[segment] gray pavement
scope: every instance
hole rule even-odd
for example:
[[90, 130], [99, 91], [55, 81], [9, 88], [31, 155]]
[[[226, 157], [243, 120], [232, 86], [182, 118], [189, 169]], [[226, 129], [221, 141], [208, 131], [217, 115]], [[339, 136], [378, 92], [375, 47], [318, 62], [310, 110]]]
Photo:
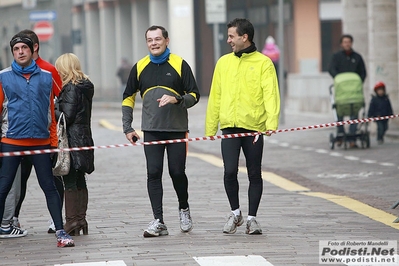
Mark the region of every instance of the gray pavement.
[[[189, 155], [187, 161], [187, 174], [189, 178], [189, 198], [194, 225], [193, 231], [185, 234], [179, 231], [177, 201], [166, 166], [164, 172], [164, 216], [170, 235], [163, 237], [147, 239], [142, 236], [143, 230], [152, 219], [150, 205], [146, 190], [146, 178], [144, 153], [141, 146], [120, 148], [100, 149], [95, 151], [96, 171], [87, 177], [89, 192], [89, 207], [88, 211], [89, 235], [74, 237], [76, 244], [74, 248], [57, 248], [55, 236], [46, 233], [49, 216], [43, 195], [33, 173], [29, 180], [27, 196], [21, 211], [21, 224], [29, 233], [27, 237], [12, 239], [0, 239], [0, 265], [64, 265], [72, 263], [78, 265], [91, 262], [95, 265], [111, 265], [112, 260], [121, 262], [126, 265], [259, 265], [318, 265], [319, 240], [397, 240], [398, 227], [389, 226], [325, 199], [318, 197], [313, 197], [299, 191], [291, 191], [267, 182], [264, 183], [264, 194], [257, 218], [263, 227], [264, 235], [249, 236], [244, 233], [244, 226], [240, 227], [235, 235], [223, 235], [222, 229], [229, 210], [222, 179], [223, 169], [215, 162], [220, 160], [220, 141], [203, 141], [189, 143]], [[96, 145], [105, 145], [127, 143], [122, 132], [102, 127], [99, 120], [105, 119], [119, 128], [121, 124], [119, 103], [100, 102], [94, 105], [92, 127]], [[286, 122], [281, 128], [332, 122], [331, 115], [298, 114], [288, 111]], [[259, 256], [271, 264], [238, 264], [238, 257], [235, 264], [200, 264], [200, 258], [219, 257], [244, 256]], [[204, 113], [206, 106], [206, 98], [189, 111], [190, 121], [191, 137], [203, 136]], [[240, 199], [243, 212], [247, 213], [247, 192], [248, 184], [245, 174], [240, 171]], [[139, 112], [135, 112], [134, 126], [139, 130], [140, 120]], [[207, 155], [210, 161], [200, 159], [193, 154]], [[278, 172], [280, 176], [284, 177], [284, 172]], [[295, 139], [295, 133], [288, 137]]]

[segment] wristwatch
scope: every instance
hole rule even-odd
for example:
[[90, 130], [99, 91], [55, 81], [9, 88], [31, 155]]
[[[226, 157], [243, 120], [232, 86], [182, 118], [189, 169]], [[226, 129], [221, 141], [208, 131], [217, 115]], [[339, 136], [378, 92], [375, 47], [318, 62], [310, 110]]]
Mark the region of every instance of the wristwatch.
[[180, 95], [179, 95], [175, 96], [175, 97], [177, 101], [176, 105], [177, 104], [180, 104], [183, 99], [184, 98]]

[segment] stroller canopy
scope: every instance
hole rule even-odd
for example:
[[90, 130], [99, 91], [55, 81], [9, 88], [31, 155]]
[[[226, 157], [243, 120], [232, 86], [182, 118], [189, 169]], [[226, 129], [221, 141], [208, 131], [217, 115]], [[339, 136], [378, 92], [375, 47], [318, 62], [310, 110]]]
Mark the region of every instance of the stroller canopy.
[[341, 73], [335, 76], [334, 81], [334, 88], [335, 102], [337, 105], [346, 104], [364, 104], [364, 100], [363, 87], [362, 81], [360, 77], [357, 73], [349, 72]]

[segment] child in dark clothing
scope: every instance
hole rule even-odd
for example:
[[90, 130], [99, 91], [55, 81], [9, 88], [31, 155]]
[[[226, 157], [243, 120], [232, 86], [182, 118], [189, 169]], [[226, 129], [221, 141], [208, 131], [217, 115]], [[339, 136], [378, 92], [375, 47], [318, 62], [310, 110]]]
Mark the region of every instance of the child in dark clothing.
[[[372, 99], [371, 99], [368, 113], [368, 117], [377, 117], [388, 116], [393, 114], [393, 112], [390, 101], [386, 92], [385, 84], [382, 82], [377, 82], [374, 87], [374, 90], [376, 95], [372, 95]], [[383, 143], [385, 133], [388, 128], [388, 118], [383, 120], [376, 121], [377, 125], [377, 139], [379, 145]]]

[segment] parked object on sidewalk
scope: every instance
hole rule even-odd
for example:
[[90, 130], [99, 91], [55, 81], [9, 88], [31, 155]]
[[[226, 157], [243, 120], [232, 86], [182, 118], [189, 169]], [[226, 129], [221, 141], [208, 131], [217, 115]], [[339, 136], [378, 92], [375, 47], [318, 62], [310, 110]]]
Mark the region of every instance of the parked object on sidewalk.
[[[362, 80], [358, 74], [351, 72], [346, 73], [341, 73], [335, 76], [334, 83], [329, 88], [329, 90], [332, 107], [336, 121], [342, 121], [342, 117], [349, 117], [349, 119], [358, 119], [360, 111], [365, 118], [365, 105]], [[345, 133], [344, 126], [338, 126], [340, 127], [335, 136], [331, 132], [329, 140], [331, 149], [334, 149], [335, 145], [339, 146], [343, 145], [346, 150], [348, 146], [352, 148], [357, 147], [356, 142], [360, 141], [362, 148], [370, 148], [370, 134], [368, 130], [368, 123], [361, 123], [358, 127], [356, 123], [350, 125], [349, 133]]]

